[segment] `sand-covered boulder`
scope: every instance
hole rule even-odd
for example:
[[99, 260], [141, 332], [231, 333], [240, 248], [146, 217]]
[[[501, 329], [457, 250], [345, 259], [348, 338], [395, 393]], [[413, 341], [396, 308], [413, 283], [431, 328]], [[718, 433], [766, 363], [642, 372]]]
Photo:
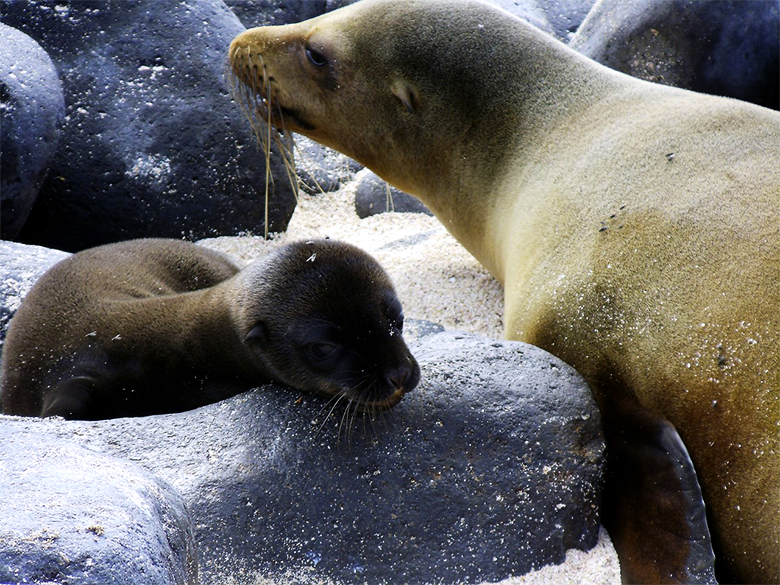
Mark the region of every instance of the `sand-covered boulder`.
[[132, 461], [175, 487], [192, 515], [202, 584], [255, 583], [260, 576], [280, 582], [401, 583], [480, 583], [522, 574], [545, 565], [561, 563], [568, 548], [585, 550], [595, 545], [599, 532], [598, 509], [604, 454], [599, 415], [586, 383], [569, 366], [542, 350], [517, 342], [501, 342], [470, 334], [447, 332], [425, 335], [411, 347], [422, 368], [422, 383], [393, 409], [371, 419], [345, 411], [344, 405], [270, 385], [191, 412], [153, 417], [87, 422], [0, 417], [0, 427], [9, 432], [66, 438], [94, 450]]
[[0, 583], [66, 583], [70, 585], [112, 584], [119, 585], [197, 585], [197, 564], [192, 522], [182, 498], [171, 486], [140, 467], [122, 459], [95, 452], [46, 432], [41, 425], [12, 424], [3, 419], [0, 423], [0, 497], [3, 512], [0, 516]]
[[367, 168], [357, 173], [356, 180], [355, 208], [358, 216], [362, 218], [391, 211], [401, 212], [424, 213], [428, 215], [432, 215], [429, 209], [418, 199], [390, 185]]
[[0, 240], [0, 352], [11, 319], [20, 305], [23, 299], [35, 283], [51, 266], [70, 255], [69, 253], [38, 246], [27, 245], [14, 242]]

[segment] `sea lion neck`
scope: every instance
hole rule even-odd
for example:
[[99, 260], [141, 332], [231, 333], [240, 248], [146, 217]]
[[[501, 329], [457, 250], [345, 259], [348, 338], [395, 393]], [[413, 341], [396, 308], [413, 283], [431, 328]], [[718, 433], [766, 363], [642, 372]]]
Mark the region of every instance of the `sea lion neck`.
[[[481, 2], [442, 0], [399, 2], [382, 0], [353, 5], [354, 26], [349, 30], [351, 47], [360, 57], [356, 66], [374, 79], [388, 79], [392, 85], [407, 84], [413, 96], [411, 113], [400, 107], [373, 136], [383, 136], [374, 149], [371, 144], [345, 151], [392, 184], [422, 200], [461, 243], [500, 279], [504, 270], [491, 253], [495, 249], [493, 228], [500, 190], [495, 187], [518, 176], [524, 162], [539, 151], [551, 129], [562, 127], [626, 85], [624, 77], [587, 59], [541, 31], [507, 13]], [[332, 13], [339, 23], [345, 18]], [[327, 19], [317, 25], [326, 29]], [[383, 137], [393, 131], [392, 139]]]
[[368, 167], [390, 183], [422, 200], [458, 240], [494, 273], [501, 271], [489, 254], [493, 247], [488, 228], [495, 204], [496, 188], [523, 153], [534, 153], [548, 128], [560, 125], [613, 90], [620, 76], [577, 54], [538, 29], [493, 6], [472, 0], [366, 0], [295, 25], [253, 28], [235, 38], [230, 50], [232, 71], [245, 87], [264, 98], [270, 123], [301, 134], [340, 151]]

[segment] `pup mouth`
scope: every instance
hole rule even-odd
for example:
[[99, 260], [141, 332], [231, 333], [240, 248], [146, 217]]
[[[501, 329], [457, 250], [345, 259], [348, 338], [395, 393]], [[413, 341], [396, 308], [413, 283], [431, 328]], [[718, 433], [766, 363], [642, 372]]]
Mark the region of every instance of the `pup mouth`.
[[332, 391], [321, 389], [314, 392], [316, 394], [325, 399], [330, 399], [347, 400], [349, 405], [346, 407], [356, 413], [373, 415], [396, 406], [407, 392], [402, 389], [395, 390], [392, 394], [379, 398], [373, 398], [367, 399], [356, 396], [354, 392], [347, 390]]
[[355, 410], [362, 413], [371, 414], [390, 409], [398, 404], [406, 392], [402, 390], [396, 390], [392, 395], [378, 400], [360, 401], [355, 403]]

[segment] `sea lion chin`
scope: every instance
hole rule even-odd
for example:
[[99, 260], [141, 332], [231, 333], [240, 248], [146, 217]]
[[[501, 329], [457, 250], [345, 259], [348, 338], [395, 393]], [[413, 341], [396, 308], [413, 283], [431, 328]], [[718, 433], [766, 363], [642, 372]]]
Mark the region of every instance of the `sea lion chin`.
[[688, 582], [712, 577], [713, 547], [721, 578], [753, 583], [776, 581], [780, 575], [780, 396], [778, 315], [780, 311], [780, 114], [754, 105], [640, 81], [601, 66], [517, 18], [485, 3], [465, 0], [365, 0], [302, 23], [246, 30], [229, 48], [234, 73], [251, 95], [259, 91], [273, 112], [292, 111], [309, 129], [274, 113], [269, 120], [278, 127], [292, 129], [356, 159], [395, 186], [421, 199], [449, 230], [505, 287], [505, 336], [541, 346], [575, 367], [589, 381], [601, 411], [610, 456], [604, 519], [618, 552], [624, 579], [637, 582]]
[[112, 244], [79, 252], [54, 266], [35, 284], [11, 322], [2, 357], [2, 394], [4, 414], [91, 419], [158, 414], [196, 408], [271, 381], [338, 400], [367, 413], [393, 406], [419, 383], [420, 369], [402, 338], [403, 312], [388, 276], [375, 260], [357, 247], [336, 241], [320, 240], [288, 244], [240, 270], [224, 255], [183, 241], [149, 239]]

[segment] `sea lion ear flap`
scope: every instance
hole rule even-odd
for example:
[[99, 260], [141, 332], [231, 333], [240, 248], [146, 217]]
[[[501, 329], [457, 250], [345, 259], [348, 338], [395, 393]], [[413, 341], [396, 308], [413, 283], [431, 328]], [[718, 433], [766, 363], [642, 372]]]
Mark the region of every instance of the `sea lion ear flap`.
[[264, 322], [260, 321], [249, 331], [243, 342], [250, 344], [254, 344], [265, 345], [268, 340], [268, 333], [267, 328]]
[[419, 103], [417, 92], [416, 88], [410, 83], [404, 80], [397, 80], [390, 86], [393, 93], [402, 103], [410, 114], [413, 114]]

